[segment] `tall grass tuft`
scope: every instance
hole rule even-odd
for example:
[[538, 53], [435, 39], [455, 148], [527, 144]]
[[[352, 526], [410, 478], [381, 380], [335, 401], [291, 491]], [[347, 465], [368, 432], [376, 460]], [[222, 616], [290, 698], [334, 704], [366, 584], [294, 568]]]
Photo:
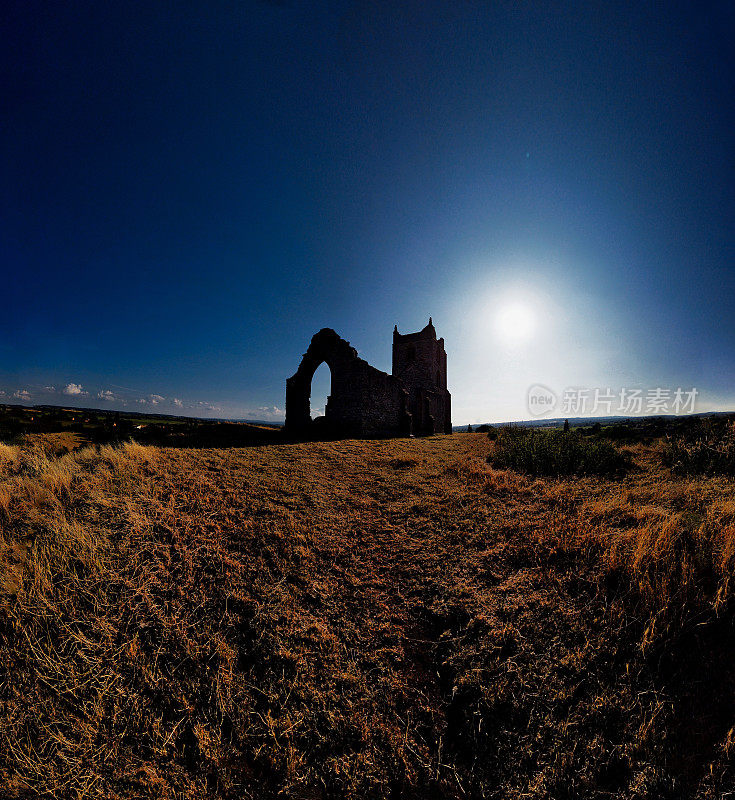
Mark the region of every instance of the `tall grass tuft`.
[[502, 429], [498, 432], [494, 450], [488, 461], [492, 466], [520, 471], [532, 475], [610, 475], [624, 472], [629, 460], [608, 441], [595, 438], [590, 439], [576, 432], [566, 432], [558, 430], [538, 430], [509, 426]]
[[692, 428], [677, 436], [668, 439], [663, 454], [664, 463], [676, 473], [685, 475], [694, 474], [718, 474], [735, 475], [735, 424], [723, 420], [705, 419], [699, 421]]
[[24, 586], [31, 594], [48, 591], [55, 579], [73, 564], [88, 571], [98, 571], [107, 546], [107, 531], [101, 526], [82, 524], [77, 516], [92, 507], [101, 508], [110, 503], [110, 498], [130, 494], [140, 481], [140, 467], [152, 458], [153, 450], [134, 443], [127, 443], [120, 447], [87, 448], [55, 459], [40, 446], [20, 447], [0, 445], [0, 569], [3, 579], [0, 589], [0, 608]]

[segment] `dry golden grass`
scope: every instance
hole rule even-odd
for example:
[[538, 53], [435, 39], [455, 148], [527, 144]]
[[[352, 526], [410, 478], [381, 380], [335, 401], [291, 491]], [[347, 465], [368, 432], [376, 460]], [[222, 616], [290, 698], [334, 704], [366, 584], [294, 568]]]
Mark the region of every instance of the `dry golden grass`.
[[483, 435], [460, 434], [421, 440], [351, 441], [224, 450], [172, 450], [129, 446], [83, 450], [56, 458], [42, 442], [0, 449], [0, 697], [0, 794], [10, 797], [199, 798], [400, 798], [722, 797], [735, 786], [731, 761], [735, 748], [732, 576], [735, 553], [735, 483], [731, 478], [672, 478], [655, 448], [633, 447], [636, 469], [622, 478], [536, 479], [485, 464], [491, 445]]

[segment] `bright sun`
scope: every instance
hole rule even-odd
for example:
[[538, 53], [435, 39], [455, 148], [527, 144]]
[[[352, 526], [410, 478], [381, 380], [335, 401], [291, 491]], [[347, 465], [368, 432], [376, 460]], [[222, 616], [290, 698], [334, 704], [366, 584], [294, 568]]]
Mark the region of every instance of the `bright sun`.
[[498, 336], [509, 343], [522, 343], [531, 338], [535, 329], [535, 315], [529, 306], [522, 303], [509, 303], [501, 307], [498, 311], [495, 318], [495, 330]]

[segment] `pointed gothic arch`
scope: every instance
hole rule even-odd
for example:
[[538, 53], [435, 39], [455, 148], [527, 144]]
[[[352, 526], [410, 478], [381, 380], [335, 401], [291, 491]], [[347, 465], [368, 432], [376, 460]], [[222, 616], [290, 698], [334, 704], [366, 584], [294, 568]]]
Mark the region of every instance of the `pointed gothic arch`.
[[290, 434], [300, 436], [308, 435], [313, 428], [310, 412], [311, 382], [316, 369], [326, 361], [331, 373], [331, 392], [325, 410], [325, 423], [330, 433], [337, 435], [384, 435], [410, 432], [410, 417], [407, 412], [408, 394], [398, 379], [375, 368], [359, 357], [355, 348], [330, 329], [322, 329], [313, 338], [295, 374], [286, 380], [286, 429]]
[[[311, 383], [315, 372], [322, 363], [327, 363], [332, 375], [332, 393], [335, 387], [343, 382], [345, 374], [349, 372], [352, 364], [358, 360], [357, 351], [330, 329], [322, 329], [313, 338], [295, 374], [286, 380], [286, 428], [295, 431], [303, 431], [309, 428], [311, 422], [310, 409]], [[330, 416], [325, 408], [325, 416]]]

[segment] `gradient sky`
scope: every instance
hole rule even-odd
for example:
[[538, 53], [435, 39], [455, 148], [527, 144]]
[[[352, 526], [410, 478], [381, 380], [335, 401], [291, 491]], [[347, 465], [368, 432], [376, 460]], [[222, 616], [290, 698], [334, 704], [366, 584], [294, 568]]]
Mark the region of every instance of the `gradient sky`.
[[[490, 2], [135, 2], [6, 2], [0, 11], [1, 125], [0, 261], [3, 287], [0, 332], [0, 402], [58, 403], [239, 418], [282, 419], [285, 385], [317, 329], [331, 326], [376, 367], [389, 371], [393, 324], [403, 333], [423, 328], [430, 314], [446, 345], [455, 423], [528, 418], [526, 389], [539, 382], [561, 396], [566, 387], [698, 388], [698, 410], [735, 408], [735, 7], [732, 3]], [[327, 392], [328, 369], [321, 367], [314, 384], [314, 407]]]

